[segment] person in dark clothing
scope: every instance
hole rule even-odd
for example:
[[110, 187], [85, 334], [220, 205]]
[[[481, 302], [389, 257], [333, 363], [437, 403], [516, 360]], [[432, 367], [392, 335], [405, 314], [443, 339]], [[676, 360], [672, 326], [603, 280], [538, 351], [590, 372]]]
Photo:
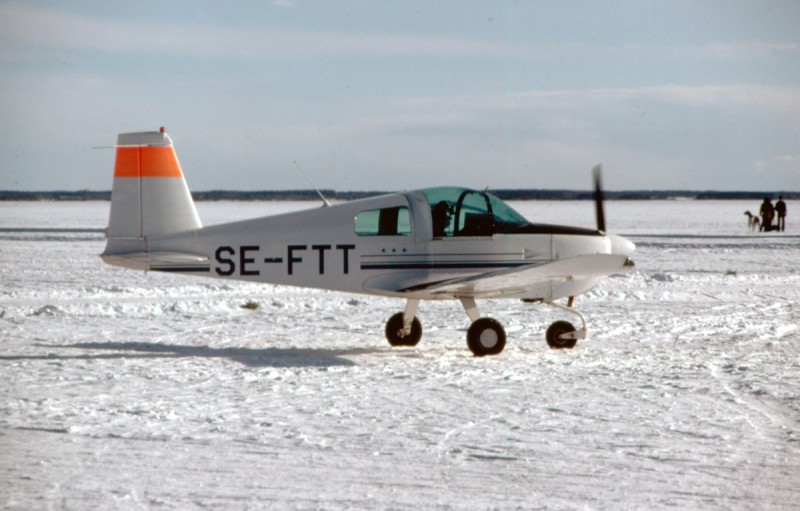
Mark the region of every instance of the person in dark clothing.
[[773, 222], [775, 211], [770, 198], [765, 198], [762, 204], [760, 209], [761, 223], [761, 231], [768, 232], [773, 230], [772, 222]]
[[441, 201], [433, 207], [432, 210], [433, 233], [434, 237], [444, 237], [448, 235], [447, 230], [449, 226], [453, 212], [452, 205], [445, 201]]
[[778, 231], [783, 232], [785, 229], [785, 219], [787, 210], [786, 205], [781, 194], [774, 207], [777, 218], [777, 225], [776, 227]]

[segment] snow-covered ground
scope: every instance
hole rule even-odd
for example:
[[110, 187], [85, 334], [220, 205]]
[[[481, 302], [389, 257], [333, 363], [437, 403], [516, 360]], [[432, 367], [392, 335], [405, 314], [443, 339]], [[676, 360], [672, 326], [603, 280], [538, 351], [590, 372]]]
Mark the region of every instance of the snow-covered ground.
[[[747, 234], [743, 212], [759, 205], [747, 202], [608, 202], [608, 228], [637, 242], [636, 272], [608, 279], [577, 302], [589, 320], [589, 338], [570, 351], [549, 351], [543, 337], [547, 324], [564, 316], [550, 308], [502, 300], [479, 302], [482, 312], [504, 322], [510, 341], [501, 356], [474, 358], [465, 345], [466, 316], [457, 302], [423, 302], [418, 313], [425, 332], [417, 349], [390, 349], [383, 336], [384, 321], [404, 306], [400, 300], [135, 272], [103, 265], [99, 257], [108, 203], [0, 203], [0, 508], [12, 510], [185, 509], [797, 509], [800, 501], [800, 237], [792, 215], [786, 234]], [[532, 221], [593, 226], [593, 206], [585, 202], [528, 202], [514, 205]], [[318, 205], [291, 203], [199, 203], [198, 208], [205, 224]], [[249, 300], [260, 303], [258, 311], [241, 308]]]

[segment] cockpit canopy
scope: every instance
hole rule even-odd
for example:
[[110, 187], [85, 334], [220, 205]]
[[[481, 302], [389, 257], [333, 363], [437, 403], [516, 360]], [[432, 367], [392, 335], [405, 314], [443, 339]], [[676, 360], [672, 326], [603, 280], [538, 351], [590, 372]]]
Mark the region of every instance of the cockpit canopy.
[[530, 224], [526, 219], [501, 200], [490, 193], [455, 187], [436, 187], [422, 190], [431, 208], [434, 237], [471, 236], [489, 236], [495, 234], [508, 234], [524, 231]]

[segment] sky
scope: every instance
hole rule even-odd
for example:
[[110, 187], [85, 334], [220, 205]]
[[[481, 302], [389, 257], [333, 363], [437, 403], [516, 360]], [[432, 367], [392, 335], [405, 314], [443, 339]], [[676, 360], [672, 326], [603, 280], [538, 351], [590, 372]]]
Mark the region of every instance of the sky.
[[0, 3], [0, 190], [110, 190], [117, 133], [168, 128], [189, 185], [194, 191], [309, 189], [295, 162], [319, 188], [342, 190], [401, 190], [444, 185], [486, 188], [591, 189], [591, 167], [602, 162], [608, 190], [688, 190], [799, 191], [800, 177], [800, 1], [782, 1], [417, 1], [146, 1], [44, 1]]

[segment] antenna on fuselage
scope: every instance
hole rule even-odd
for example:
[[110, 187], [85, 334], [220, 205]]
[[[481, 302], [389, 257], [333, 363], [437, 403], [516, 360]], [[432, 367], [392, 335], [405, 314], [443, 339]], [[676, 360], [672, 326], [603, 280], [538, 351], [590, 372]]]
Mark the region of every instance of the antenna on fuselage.
[[324, 195], [322, 193], [314, 184], [304, 172], [296, 161], [297, 160], [293, 160], [293, 163], [302, 176], [303, 176], [308, 183], [316, 192], [322, 200], [324, 204], [323, 207], [330, 207], [331, 205]]

